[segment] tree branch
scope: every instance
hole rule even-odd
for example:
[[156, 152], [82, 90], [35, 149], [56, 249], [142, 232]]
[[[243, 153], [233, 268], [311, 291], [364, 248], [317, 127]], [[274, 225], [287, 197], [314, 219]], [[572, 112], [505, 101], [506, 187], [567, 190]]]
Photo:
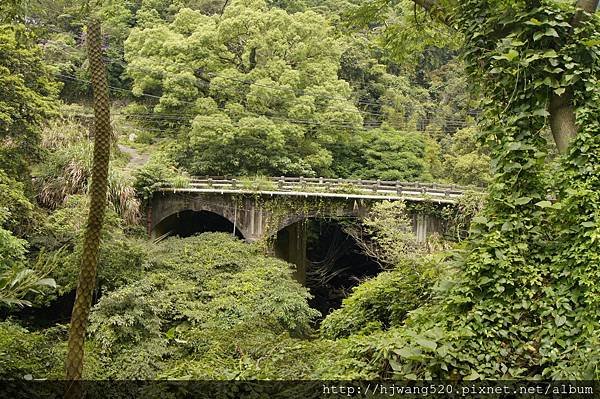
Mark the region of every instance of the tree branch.
[[429, 12], [431, 16], [447, 25], [450, 25], [449, 17], [442, 7], [438, 4], [437, 0], [412, 0], [415, 4], [420, 6]]

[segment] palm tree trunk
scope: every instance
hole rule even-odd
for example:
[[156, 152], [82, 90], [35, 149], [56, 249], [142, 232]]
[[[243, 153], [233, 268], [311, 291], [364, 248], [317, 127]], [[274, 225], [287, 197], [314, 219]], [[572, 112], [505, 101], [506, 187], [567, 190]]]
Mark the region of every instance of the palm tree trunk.
[[69, 381], [65, 397], [70, 398], [80, 398], [83, 393], [81, 385], [75, 381], [81, 379], [83, 367], [84, 345], [87, 321], [90, 311], [95, 284], [100, 239], [105, 210], [107, 193], [109, 160], [111, 141], [110, 108], [106, 68], [103, 61], [101, 28], [99, 19], [93, 19], [88, 23], [87, 32], [87, 46], [94, 100], [94, 142], [92, 176], [92, 180], [90, 192], [90, 206], [82, 253], [81, 266], [75, 301], [71, 319], [66, 364], [66, 377]]

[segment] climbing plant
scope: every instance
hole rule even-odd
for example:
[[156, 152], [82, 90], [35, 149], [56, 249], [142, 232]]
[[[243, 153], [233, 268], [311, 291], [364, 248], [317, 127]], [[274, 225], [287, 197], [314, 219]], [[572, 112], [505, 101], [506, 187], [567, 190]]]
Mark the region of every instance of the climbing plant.
[[[460, 30], [465, 38], [464, 57], [470, 76], [485, 96], [481, 141], [489, 148], [494, 176], [486, 206], [475, 221], [467, 247], [454, 258], [457, 269], [452, 287], [446, 290], [438, 304], [414, 312], [403, 328], [397, 328], [375, 344], [371, 342], [357, 352], [374, 362], [386, 357], [389, 371], [406, 377], [501, 378], [543, 377], [550, 378], [599, 378], [598, 367], [572, 367], [574, 362], [589, 364], [597, 353], [590, 344], [600, 332], [597, 282], [599, 277], [600, 185], [598, 170], [600, 115], [598, 111], [600, 64], [600, 19], [575, 10], [574, 5], [549, 1], [486, 1], [469, 0], [458, 2], [431, 2], [416, 2], [430, 7], [433, 14]], [[571, 93], [579, 132], [564, 155], [552, 166], [546, 158], [550, 147], [544, 135], [550, 121], [549, 104]], [[393, 351], [388, 347], [393, 334]]]

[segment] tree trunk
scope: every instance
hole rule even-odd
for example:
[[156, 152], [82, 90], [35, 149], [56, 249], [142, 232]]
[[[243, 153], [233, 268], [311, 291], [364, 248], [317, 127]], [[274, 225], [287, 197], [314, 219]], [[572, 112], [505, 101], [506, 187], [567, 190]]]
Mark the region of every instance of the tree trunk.
[[81, 266], [75, 301], [70, 326], [66, 367], [67, 387], [65, 397], [70, 398], [82, 398], [83, 391], [81, 385], [76, 381], [81, 379], [83, 367], [84, 347], [86, 328], [95, 286], [96, 273], [101, 231], [104, 217], [107, 195], [109, 158], [111, 141], [110, 108], [106, 68], [103, 61], [101, 28], [99, 19], [93, 19], [88, 23], [87, 34], [88, 55], [94, 99], [94, 142], [92, 176], [92, 180], [90, 192], [90, 206], [82, 253]]
[[[576, 136], [578, 129], [576, 124], [575, 111], [572, 103], [573, 97], [572, 89], [568, 88], [561, 96], [553, 94], [550, 100], [549, 108], [550, 118], [550, 125], [554, 140], [559, 151], [562, 155], [567, 152], [570, 141]], [[585, 16], [584, 12], [593, 13], [597, 10], [600, 0], [578, 0], [576, 4], [579, 9], [571, 22], [573, 26], [577, 26]], [[447, 23], [447, 19], [444, 15], [443, 11], [439, 6], [438, 0], [413, 0], [413, 2], [432, 12], [434, 16], [441, 21]]]
[[[569, 143], [577, 134], [578, 129], [576, 122], [575, 111], [573, 105], [573, 89], [569, 87], [561, 96], [553, 94], [549, 105], [550, 121], [551, 130], [557, 147], [561, 154], [568, 152]], [[578, 11], [570, 22], [575, 27], [580, 24], [585, 17], [585, 12], [591, 13], [595, 12], [598, 6], [599, 0], [579, 0], [577, 3]]]

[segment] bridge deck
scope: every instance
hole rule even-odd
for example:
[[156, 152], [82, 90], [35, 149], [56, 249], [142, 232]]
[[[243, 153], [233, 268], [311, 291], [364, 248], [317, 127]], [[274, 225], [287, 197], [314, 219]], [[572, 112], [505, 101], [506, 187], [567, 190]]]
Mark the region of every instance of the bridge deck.
[[208, 177], [204, 178], [192, 178], [186, 187], [176, 187], [166, 184], [158, 191], [165, 192], [239, 194], [254, 194], [276, 196], [322, 197], [352, 199], [382, 200], [431, 201], [439, 203], [454, 203], [467, 191], [477, 191], [476, 189], [435, 183], [418, 183], [394, 181], [333, 179], [319, 178], [289, 177], [272, 177], [253, 180], [247, 178]]

